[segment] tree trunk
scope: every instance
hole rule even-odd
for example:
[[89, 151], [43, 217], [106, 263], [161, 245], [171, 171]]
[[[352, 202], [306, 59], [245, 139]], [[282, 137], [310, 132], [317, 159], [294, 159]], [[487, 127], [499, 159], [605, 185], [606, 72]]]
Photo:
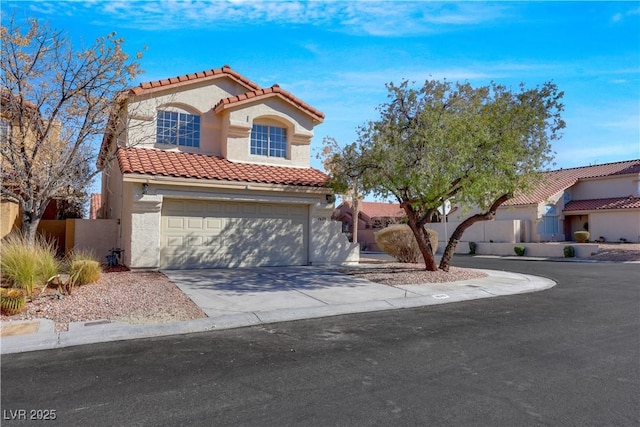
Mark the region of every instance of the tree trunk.
[[354, 243], [358, 243], [358, 230], [359, 220], [360, 204], [356, 193], [352, 200], [352, 240]]
[[495, 201], [487, 212], [473, 215], [466, 219], [456, 227], [455, 231], [452, 234], [443, 253], [439, 267], [441, 270], [449, 272], [450, 264], [457, 245], [465, 230], [467, 229], [477, 222], [482, 221], [490, 220], [494, 219], [498, 207], [510, 198], [510, 195], [505, 194]]
[[40, 221], [40, 217], [35, 216], [29, 213], [23, 211], [22, 216], [22, 233], [26, 241], [29, 245], [33, 245], [35, 242], [37, 229]]
[[433, 271], [437, 271], [438, 267], [435, 260], [431, 244], [426, 234], [424, 227], [418, 225], [416, 220], [413, 216], [413, 214], [409, 214], [408, 223], [409, 226], [413, 232], [422, 255], [425, 265], [426, 270]]

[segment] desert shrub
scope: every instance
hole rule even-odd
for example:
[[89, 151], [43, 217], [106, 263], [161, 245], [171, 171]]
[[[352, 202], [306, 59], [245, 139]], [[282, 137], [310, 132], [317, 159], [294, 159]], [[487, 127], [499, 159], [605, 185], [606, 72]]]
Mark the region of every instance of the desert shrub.
[[477, 244], [474, 242], [469, 242], [469, 254], [474, 255], [476, 254]]
[[[416, 263], [420, 260], [422, 256], [412, 231], [408, 225], [404, 224], [396, 224], [385, 228], [375, 233], [374, 237], [377, 244], [384, 252], [392, 256], [400, 262], [409, 263]], [[436, 253], [438, 242], [438, 236], [436, 230], [427, 229], [427, 235], [431, 244], [433, 252]]]
[[9, 289], [5, 288], [0, 288], [0, 311], [4, 314], [9, 316], [17, 314], [21, 312], [25, 309], [26, 305], [26, 295], [22, 289], [12, 288]]
[[42, 237], [37, 237], [33, 245], [29, 244], [23, 235], [19, 233], [12, 233], [3, 240], [0, 249], [0, 266], [4, 278], [14, 287], [24, 289], [30, 299], [33, 295], [34, 287], [38, 285], [46, 286], [47, 280], [57, 273], [60, 265], [56, 257], [56, 248], [54, 243]]
[[570, 258], [575, 257], [575, 249], [571, 246], [565, 246], [563, 250], [564, 257], [566, 258]]
[[575, 233], [574, 231], [574, 236], [577, 242], [579, 243], [583, 243], [588, 242], [590, 235], [591, 234], [587, 231], [576, 231]]
[[519, 256], [524, 256], [525, 252], [525, 247], [521, 246], [518, 246], [514, 247], [514, 252]]
[[82, 251], [75, 252], [68, 258], [68, 274], [73, 285], [79, 285], [78, 286], [96, 282], [101, 278], [102, 268], [100, 264], [96, 259], [95, 255], [90, 252]]

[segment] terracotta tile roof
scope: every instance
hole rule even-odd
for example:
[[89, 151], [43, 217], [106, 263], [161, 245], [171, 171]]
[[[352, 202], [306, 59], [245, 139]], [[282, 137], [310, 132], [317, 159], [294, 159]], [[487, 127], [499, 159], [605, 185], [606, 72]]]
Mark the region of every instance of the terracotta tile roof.
[[571, 211], [587, 211], [600, 210], [623, 209], [640, 209], [640, 197], [630, 196], [626, 197], [607, 198], [571, 201], [565, 205], [564, 212]]
[[260, 86], [233, 70], [227, 65], [222, 66], [224, 67], [183, 75], [160, 80], [142, 83], [137, 87], [130, 89], [131, 94], [138, 95], [148, 90], [166, 87], [188, 82], [192, 82], [198, 80], [204, 80], [222, 77], [228, 77], [251, 90], [256, 90], [260, 88]]
[[405, 213], [398, 203], [372, 202], [360, 201], [360, 213], [371, 219], [376, 218], [400, 218], [405, 216]]
[[539, 181], [533, 190], [527, 194], [519, 194], [514, 197], [505, 203], [505, 205], [523, 205], [540, 203], [557, 193], [570, 187], [578, 181], [582, 179], [594, 178], [627, 174], [636, 174], [640, 173], [640, 159], [611, 163], [552, 171], [541, 173]]
[[101, 194], [99, 193], [93, 193], [92, 195], [91, 193], [90, 204], [90, 219], [98, 219], [101, 207], [102, 207]]
[[223, 110], [230, 107], [247, 102], [252, 102], [270, 97], [277, 96], [292, 104], [296, 107], [306, 112], [316, 120], [322, 122], [325, 116], [322, 112], [318, 110], [294, 96], [289, 92], [281, 88], [277, 84], [270, 87], [271, 88], [258, 89], [238, 95], [222, 99], [214, 107], [214, 111], [218, 113]]
[[277, 184], [316, 187], [323, 187], [327, 179], [325, 174], [315, 168], [299, 168], [230, 162], [222, 157], [151, 149], [133, 148], [120, 148], [117, 153], [118, 163], [123, 174], [138, 174], [168, 176], [188, 178]]

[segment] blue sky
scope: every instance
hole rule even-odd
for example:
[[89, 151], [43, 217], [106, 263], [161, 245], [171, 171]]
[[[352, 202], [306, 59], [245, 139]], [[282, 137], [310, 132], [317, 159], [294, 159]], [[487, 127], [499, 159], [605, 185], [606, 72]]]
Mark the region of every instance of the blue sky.
[[[53, 28], [66, 31], [76, 45], [90, 45], [96, 38], [115, 31], [126, 40], [127, 50], [132, 53], [146, 46], [141, 64], [145, 72], [135, 84], [219, 67], [226, 64], [262, 86], [277, 84], [326, 114], [325, 122], [316, 128], [312, 148], [319, 149], [324, 136], [334, 136], [341, 144], [354, 141], [356, 126], [377, 118], [376, 107], [386, 101], [385, 83], [408, 79], [421, 83], [430, 78], [464, 81], [480, 86], [492, 81], [516, 88], [521, 81], [531, 88], [552, 79], [564, 92], [566, 128], [562, 139], [554, 144], [556, 169], [640, 158], [640, 7], [638, 2], [425, 2], [269, 1], [59, 1], [19, 2], [2, 0], [2, 14], [16, 12], [18, 17], [34, 17], [48, 22]], [[317, 160], [311, 159], [314, 167], [320, 167]]]

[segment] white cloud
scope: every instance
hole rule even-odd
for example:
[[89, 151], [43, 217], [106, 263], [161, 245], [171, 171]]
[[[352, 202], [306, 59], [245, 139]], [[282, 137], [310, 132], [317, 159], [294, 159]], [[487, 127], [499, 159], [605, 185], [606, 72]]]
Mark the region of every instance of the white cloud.
[[32, 10], [48, 15], [74, 12], [76, 16], [85, 15], [90, 21], [101, 22], [110, 19], [123, 25], [151, 31], [181, 28], [200, 28], [206, 25], [217, 25], [230, 26], [242, 24], [304, 24], [357, 35], [397, 36], [433, 33], [459, 27], [494, 21], [503, 16], [508, 7], [498, 4], [474, 3], [442, 3], [420, 2], [370, 1], [349, 2], [345, 1], [260, 1], [246, 0], [206, 1], [200, 0], [145, 1], [115, 1], [44, 2], [31, 4]]
[[640, 14], [640, 6], [639, 8], [631, 9], [623, 13], [619, 12], [615, 14], [611, 17], [612, 22], [616, 23], [621, 22], [624, 18]]

